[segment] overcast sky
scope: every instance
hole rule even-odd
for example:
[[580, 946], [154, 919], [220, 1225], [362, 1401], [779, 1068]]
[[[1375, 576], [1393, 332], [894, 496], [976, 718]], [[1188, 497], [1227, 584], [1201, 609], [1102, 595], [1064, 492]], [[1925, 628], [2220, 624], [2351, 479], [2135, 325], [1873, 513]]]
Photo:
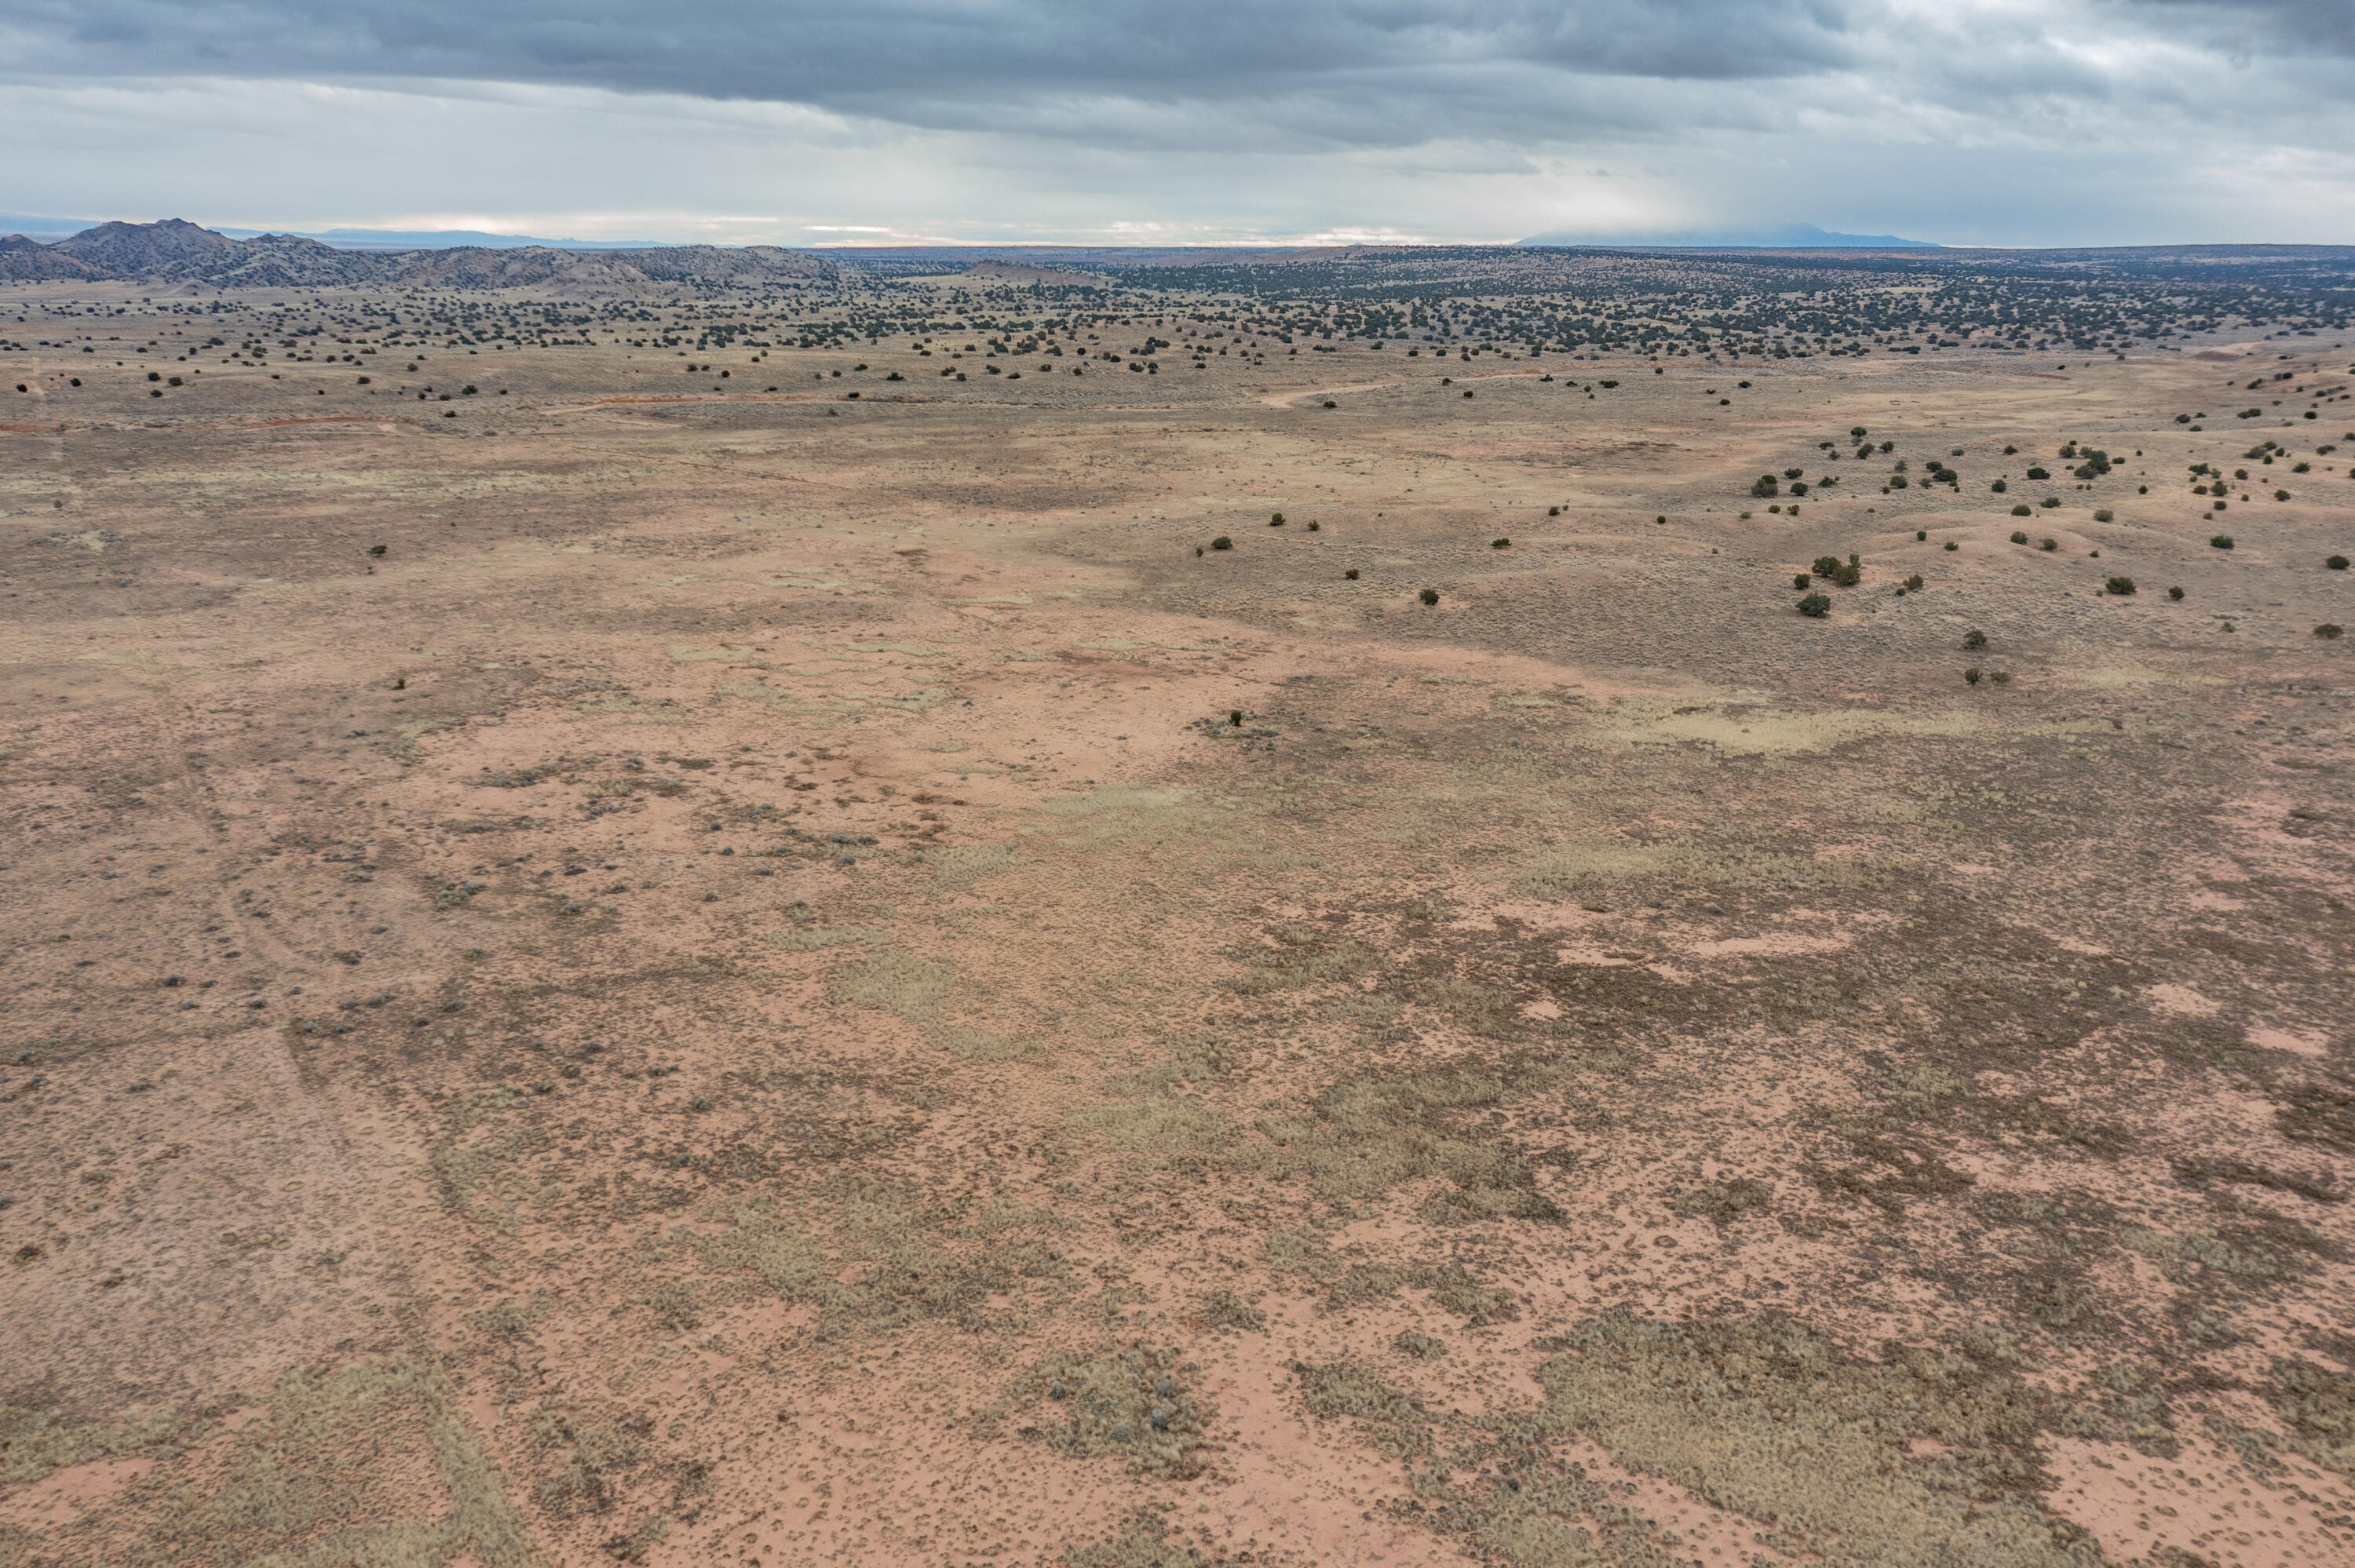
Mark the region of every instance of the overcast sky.
[[0, 0], [0, 211], [68, 217], [186, 217], [244, 228], [474, 228], [560, 237], [782, 242], [1502, 240], [1550, 230], [1626, 238], [1798, 223], [1965, 244], [2355, 241], [2355, 0]]

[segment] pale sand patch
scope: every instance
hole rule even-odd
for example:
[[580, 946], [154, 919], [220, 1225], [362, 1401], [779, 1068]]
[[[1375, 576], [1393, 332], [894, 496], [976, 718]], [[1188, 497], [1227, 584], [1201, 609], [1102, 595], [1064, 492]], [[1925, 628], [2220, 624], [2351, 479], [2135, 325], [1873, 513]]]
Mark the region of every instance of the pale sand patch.
[[2147, 993], [2153, 1006], [2161, 1012], [2186, 1016], [2209, 1016], [2217, 1012], [2220, 1005], [2194, 990], [2170, 982], [2162, 982], [2149, 988]]
[[42, 1531], [71, 1521], [89, 1507], [147, 1476], [156, 1463], [152, 1457], [141, 1456], [97, 1460], [57, 1470], [0, 1500], [0, 1520], [26, 1530]]
[[1701, 744], [1739, 755], [1822, 752], [1869, 736], [1957, 737], [1977, 733], [1983, 722], [1977, 714], [1963, 710], [1926, 714], [1852, 711], [1730, 715], [1715, 711], [1668, 713], [1623, 723], [1603, 732], [1608, 738], [1633, 745]]
[[2264, 1049], [2283, 1051], [2315, 1059], [2321, 1059], [2328, 1055], [2328, 1039], [2318, 1031], [2298, 1031], [2260, 1025], [2248, 1031], [2247, 1037], [2251, 1044]]

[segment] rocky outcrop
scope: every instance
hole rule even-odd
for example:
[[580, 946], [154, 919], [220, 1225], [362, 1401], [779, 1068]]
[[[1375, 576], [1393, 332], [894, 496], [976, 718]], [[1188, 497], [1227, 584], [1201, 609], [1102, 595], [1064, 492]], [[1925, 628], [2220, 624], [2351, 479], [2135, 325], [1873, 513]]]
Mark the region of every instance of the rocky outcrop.
[[240, 241], [180, 218], [148, 224], [109, 222], [48, 245], [16, 234], [0, 240], [0, 281], [113, 281], [260, 289], [421, 284], [457, 288], [498, 289], [555, 284], [584, 289], [616, 290], [655, 286], [760, 286], [825, 281], [836, 275], [833, 263], [810, 253], [764, 246], [726, 248], [705, 245], [609, 250], [462, 248], [386, 252], [343, 250], [300, 236], [268, 234]]

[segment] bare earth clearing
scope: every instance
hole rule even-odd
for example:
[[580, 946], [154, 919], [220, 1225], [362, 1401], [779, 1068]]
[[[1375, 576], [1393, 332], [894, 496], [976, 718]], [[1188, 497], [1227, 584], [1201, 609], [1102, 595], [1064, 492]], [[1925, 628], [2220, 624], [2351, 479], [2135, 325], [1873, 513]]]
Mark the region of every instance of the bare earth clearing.
[[[28, 1564], [1351, 1563], [2311, 1564], [2355, 1557], [2355, 800], [2348, 644], [2314, 628], [2355, 620], [2355, 425], [2346, 334], [2211, 333], [2168, 350], [1706, 358], [1382, 349], [1075, 364], [1086, 343], [1007, 383], [978, 328], [817, 347], [442, 346], [378, 367], [187, 348], [82, 350], [92, 319], [164, 291], [84, 281], [9, 286], [0, 453], [0, 1562]], [[1116, 348], [1178, 319], [1183, 302], [1123, 307]], [[915, 278], [951, 321], [985, 302]]]

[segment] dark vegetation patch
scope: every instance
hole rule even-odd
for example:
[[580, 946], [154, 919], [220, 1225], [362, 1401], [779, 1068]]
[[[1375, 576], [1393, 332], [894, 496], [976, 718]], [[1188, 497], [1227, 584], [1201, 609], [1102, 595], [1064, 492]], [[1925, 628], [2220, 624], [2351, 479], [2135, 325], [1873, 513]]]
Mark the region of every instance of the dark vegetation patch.
[[[989, 1298], [1020, 1290], [1026, 1282], [1061, 1283], [1071, 1271], [1060, 1252], [1040, 1239], [1018, 1234], [959, 1234], [951, 1216], [923, 1213], [901, 1192], [853, 1183], [837, 1192], [830, 1224], [822, 1227], [763, 1203], [739, 1204], [726, 1231], [684, 1241], [709, 1266], [787, 1302], [816, 1308], [823, 1338], [855, 1328], [885, 1334], [927, 1320], [946, 1320], [975, 1332], [995, 1326]], [[840, 1277], [853, 1261], [866, 1265], [849, 1283]]]
[[1319, 1096], [1310, 1116], [1263, 1122], [1262, 1129], [1279, 1150], [1287, 1167], [1305, 1176], [1313, 1193], [1333, 1203], [1351, 1205], [1378, 1199], [1402, 1182], [1438, 1177], [1451, 1188], [1423, 1206], [1424, 1219], [1443, 1224], [1506, 1217], [1544, 1221], [1559, 1220], [1560, 1210], [1536, 1189], [1534, 1162], [1526, 1151], [1510, 1142], [1473, 1132], [1465, 1119], [1559, 1079], [1563, 1069], [1549, 1062], [1519, 1058], [1495, 1063], [1476, 1061], [1398, 1075], [1369, 1075], [1343, 1082]]
[[1266, 1313], [1230, 1289], [1210, 1292], [1201, 1302], [1197, 1313], [1206, 1327], [1218, 1330], [1235, 1330], [1265, 1333], [1267, 1326]]
[[1052, 1357], [1022, 1380], [1015, 1397], [1025, 1405], [1036, 1406], [1048, 1443], [1059, 1452], [1077, 1458], [1119, 1457], [1141, 1473], [1170, 1479], [1188, 1479], [1202, 1471], [1203, 1426], [1215, 1412], [1190, 1386], [1196, 1369], [1181, 1362], [1174, 1351], [1131, 1348], [1086, 1358], [1070, 1354]]
[[1209, 1553], [1183, 1542], [1158, 1513], [1142, 1511], [1112, 1539], [1088, 1545], [1066, 1548], [1061, 1560], [1066, 1568], [1217, 1568], [1234, 1560], [1215, 1550]]
[[1483, 1286], [1464, 1268], [1455, 1266], [1420, 1266], [1359, 1265], [1351, 1266], [1327, 1293], [1327, 1305], [1337, 1311], [1387, 1298], [1404, 1287], [1426, 1290], [1435, 1305], [1476, 1326], [1518, 1318], [1519, 1302], [1510, 1290]]
[[[1719, 1507], [1775, 1523], [1790, 1542], [1834, 1563], [2036, 1564], [2097, 1562], [2091, 1541], [2039, 1508], [2035, 1495], [2046, 1483], [2037, 1443], [2041, 1422], [2037, 1395], [2009, 1369], [1953, 1351], [1891, 1346], [1877, 1362], [1852, 1359], [1818, 1330], [1776, 1313], [1683, 1325], [1649, 1322], [1623, 1313], [1594, 1319], [1569, 1337], [1569, 1348], [1537, 1369], [1547, 1404], [1518, 1425], [1532, 1447], [1580, 1434], [1604, 1445], [1623, 1465], [1676, 1480]], [[1923, 1438], [1939, 1446], [1933, 1457], [1913, 1456]]]
[[2294, 1140], [2318, 1144], [2343, 1153], [2355, 1153], [2355, 1086], [2337, 1078], [2296, 1086], [2281, 1091], [2276, 1097], [2275, 1123], [2283, 1136]]
[[1670, 1209], [1681, 1218], [1707, 1218], [1722, 1229], [1745, 1213], [1772, 1208], [1773, 1193], [1764, 1183], [1751, 1178], [1732, 1178], [1671, 1191], [1668, 1201]]
[[1838, 1136], [1851, 1159], [1837, 1163], [1816, 1163], [1808, 1173], [1826, 1197], [1845, 1195], [1867, 1201], [1893, 1219], [1905, 1217], [1909, 1200], [1954, 1195], [1975, 1184], [1975, 1178], [1948, 1165], [1936, 1151], [1902, 1144], [1889, 1137], [1868, 1131], [1847, 1131]]
[[2279, 1415], [2297, 1439], [2300, 1451], [2318, 1463], [2344, 1473], [2355, 1474], [2355, 1376], [2296, 1357], [2282, 1357], [2273, 1362], [2271, 1382], [2264, 1390]]
[[2179, 1183], [2196, 1190], [2205, 1190], [2219, 1183], [2254, 1186], [2274, 1191], [2289, 1192], [2317, 1202], [2334, 1204], [2345, 1202], [2346, 1194], [2322, 1180], [2273, 1171], [2232, 1157], [2197, 1155], [2175, 1161], [2174, 1170]]

